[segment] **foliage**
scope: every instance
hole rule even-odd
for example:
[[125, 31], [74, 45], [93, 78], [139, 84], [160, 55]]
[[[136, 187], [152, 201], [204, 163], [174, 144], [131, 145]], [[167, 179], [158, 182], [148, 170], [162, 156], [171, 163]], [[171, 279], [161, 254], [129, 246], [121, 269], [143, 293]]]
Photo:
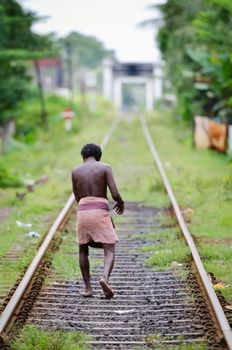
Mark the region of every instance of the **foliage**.
[[66, 53], [71, 55], [76, 58], [76, 62], [72, 62], [80, 67], [96, 68], [101, 62], [105, 56], [106, 56], [107, 52], [102, 43], [97, 39], [91, 36], [87, 36], [77, 32], [71, 32], [70, 34], [60, 40], [60, 44], [63, 49]]
[[[40, 125], [41, 121], [40, 112], [40, 103], [36, 92], [33, 92], [30, 97], [27, 101], [22, 101], [18, 106], [18, 113], [19, 117], [16, 122], [17, 138], [24, 142], [29, 143], [35, 141], [36, 134], [37, 130]], [[50, 127], [54, 127], [54, 125], [62, 119], [62, 113], [65, 107], [66, 108], [68, 103], [66, 99], [52, 94], [45, 96], [45, 101], [47, 108], [48, 116], [48, 120], [50, 123]], [[77, 115], [79, 112], [76, 107], [73, 108]]]
[[20, 187], [22, 184], [21, 180], [18, 177], [11, 174], [9, 172], [7, 168], [3, 163], [1, 159], [0, 164], [0, 188], [13, 187]]
[[11, 342], [11, 349], [14, 350], [67, 350], [65, 349], [74, 350], [87, 350], [90, 348], [86, 345], [84, 345], [84, 340], [88, 337], [84, 333], [78, 332], [46, 331], [41, 330], [35, 326], [26, 326], [23, 330], [19, 338]]
[[231, 98], [232, 92], [232, 53], [231, 49], [232, 45], [232, 36], [231, 32], [232, 18], [232, 6], [230, 0], [198, 0], [194, 1], [188, 0], [168, 0], [167, 3], [157, 6], [163, 15], [163, 19], [158, 32], [157, 38], [161, 51], [166, 62], [167, 73], [172, 83], [174, 90], [178, 97], [178, 109], [181, 115], [189, 120], [193, 115], [199, 113], [211, 117], [219, 114], [222, 119], [229, 119], [232, 115], [232, 102]]
[[40, 36], [32, 32], [31, 27], [38, 19], [33, 12], [25, 11], [19, 3], [15, 0], [1, 0], [0, 3], [0, 82], [0, 126], [10, 119], [14, 119], [18, 116], [17, 111], [18, 103], [23, 100], [25, 100], [28, 94], [28, 86], [30, 79], [27, 70], [26, 60], [33, 58], [39, 57], [48, 46], [49, 42], [49, 38], [46, 36]]
[[[148, 258], [147, 263], [150, 266], [156, 266], [159, 270], [166, 269], [171, 266], [173, 262], [182, 263], [188, 260], [190, 255], [189, 250], [184, 241], [180, 239], [177, 235], [172, 235], [160, 243], [153, 246], [151, 245], [146, 249], [154, 254]], [[162, 237], [162, 234], [159, 236]]]

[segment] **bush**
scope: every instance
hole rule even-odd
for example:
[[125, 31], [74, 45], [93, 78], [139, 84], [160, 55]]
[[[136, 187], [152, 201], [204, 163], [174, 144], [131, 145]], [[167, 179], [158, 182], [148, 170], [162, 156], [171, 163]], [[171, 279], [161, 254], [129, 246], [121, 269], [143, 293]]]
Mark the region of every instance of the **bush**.
[[22, 181], [17, 177], [10, 174], [7, 169], [5, 165], [4, 164], [0, 162], [0, 188], [15, 187], [19, 187], [23, 185]]
[[[26, 102], [21, 103], [18, 113], [19, 115], [16, 122], [16, 126], [17, 134], [19, 138], [23, 139], [24, 142], [29, 143], [34, 142], [36, 135], [36, 130], [42, 126], [40, 112], [41, 114], [41, 108], [39, 98], [33, 94], [30, 100]], [[47, 113], [48, 115], [48, 124], [54, 123], [61, 120], [61, 114], [65, 107], [69, 106], [69, 101], [61, 97], [54, 95], [47, 95], [45, 99]]]

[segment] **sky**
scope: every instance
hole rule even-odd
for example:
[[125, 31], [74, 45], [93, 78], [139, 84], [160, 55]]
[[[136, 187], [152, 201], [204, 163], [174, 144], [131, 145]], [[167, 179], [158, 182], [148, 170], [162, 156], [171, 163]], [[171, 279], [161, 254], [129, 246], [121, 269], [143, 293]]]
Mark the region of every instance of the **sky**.
[[34, 11], [40, 16], [48, 16], [48, 18], [37, 24], [33, 28], [36, 32], [41, 33], [56, 32], [59, 37], [66, 35], [72, 31], [77, 31], [87, 35], [94, 36], [103, 42], [107, 49], [114, 49], [116, 52], [116, 57], [123, 62], [156, 62], [159, 58], [159, 50], [155, 47], [154, 40], [154, 28], [149, 27], [143, 28], [138, 26], [139, 23], [155, 16], [154, 10], [148, 9], [148, 6], [157, 2], [159, 0], [19, 0], [23, 7]]

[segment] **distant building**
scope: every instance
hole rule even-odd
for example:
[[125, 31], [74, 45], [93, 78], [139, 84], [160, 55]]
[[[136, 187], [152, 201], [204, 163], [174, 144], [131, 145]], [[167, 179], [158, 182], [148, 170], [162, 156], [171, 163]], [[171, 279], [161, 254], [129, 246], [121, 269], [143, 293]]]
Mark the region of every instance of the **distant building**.
[[[34, 65], [37, 64], [40, 74], [42, 84], [45, 92], [53, 92], [58, 88], [63, 87], [63, 67], [62, 60], [59, 58], [43, 58], [45, 59], [41, 59], [34, 61]], [[36, 73], [34, 68], [32, 74], [34, 82], [37, 82], [37, 78]]]
[[[154, 102], [163, 96], [163, 66], [162, 62], [152, 63], [138, 62], [128, 62], [121, 63], [116, 60], [106, 59], [103, 62], [103, 93], [104, 97], [114, 102], [115, 105], [121, 110], [126, 110], [134, 105], [135, 109], [144, 105], [144, 108], [150, 112], [153, 108]], [[141, 99], [142, 93], [144, 95], [143, 102]], [[130, 86], [134, 88], [132, 92]]]

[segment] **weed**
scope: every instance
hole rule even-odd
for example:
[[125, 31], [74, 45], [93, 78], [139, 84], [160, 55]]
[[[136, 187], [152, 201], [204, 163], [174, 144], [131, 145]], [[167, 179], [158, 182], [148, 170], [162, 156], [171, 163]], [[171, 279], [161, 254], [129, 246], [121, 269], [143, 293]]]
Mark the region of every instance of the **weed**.
[[66, 349], [73, 350], [89, 350], [90, 348], [84, 343], [88, 338], [84, 333], [78, 332], [74, 332], [50, 331], [51, 332], [41, 330], [35, 326], [31, 325], [24, 327], [17, 340], [12, 341], [10, 345], [12, 350], [68, 350]]
[[182, 336], [178, 337], [178, 345], [171, 345], [165, 344], [165, 341], [173, 340], [175, 337], [171, 335], [167, 336], [163, 336], [162, 334], [153, 334], [155, 335], [150, 335], [144, 339], [149, 344], [149, 348], [153, 348], [155, 345], [154, 349], [165, 350], [171, 349], [174, 350], [207, 350], [207, 346], [203, 342], [199, 343], [186, 344]]

